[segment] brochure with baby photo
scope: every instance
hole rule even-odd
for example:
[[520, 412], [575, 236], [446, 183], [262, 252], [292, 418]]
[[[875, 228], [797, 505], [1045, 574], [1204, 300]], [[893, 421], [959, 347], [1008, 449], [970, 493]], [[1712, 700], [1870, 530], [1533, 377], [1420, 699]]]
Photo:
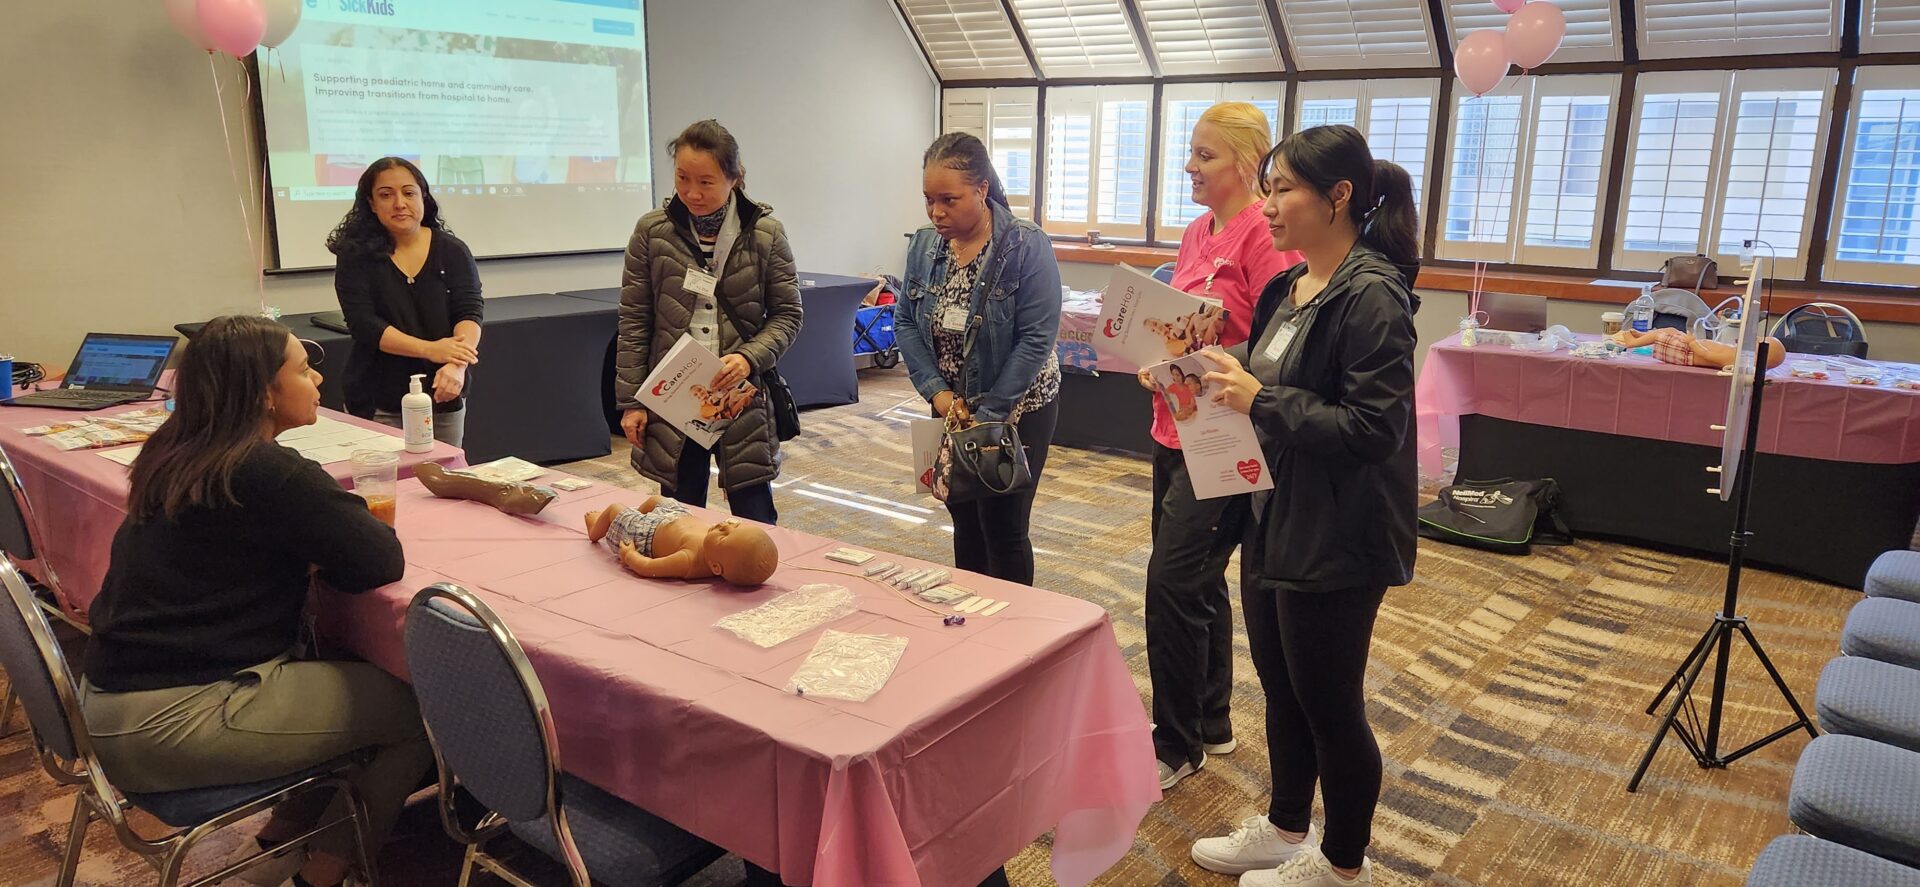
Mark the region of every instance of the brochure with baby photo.
[[714, 390], [710, 383], [723, 367], [722, 359], [699, 344], [689, 335], [684, 334], [661, 360], [657, 369], [645, 380], [637, 399], [652, 413], [650, 418], [667, 421], [703, 448], [712, 448], [728, 422], [751, 404], [757, 392], [757, 388], [745, 379], [725, 391]]
[[1101, 314], [1094, 335], [1093, 347], [1102, 357], [1115, 358], [1137, 367], [1149, 367], [1168, 360], [1186, 356], [1209, 346], [1218, 344], [1226, 326], [1226, 312], [1219, 301], [1198, 297], [1178, 290], [1131, 266], [1117, 265], [1103, 298]]
[[929, 417], [909, 419], [909, 426], [915, 488], [917, 493], [930, 494], [934, 493], [933, 480], [934, 466], [945, 426], [944, 418]]
[[1211, 400], [1219, 385], [1204, 379], [1215, 367], [1202, 356], [1189, 356], [1148, 367], [1157, 395], [1165, 400], [1174, 421], [1196, 500], [1271, 489], [1273, 482], [1249, 416]]

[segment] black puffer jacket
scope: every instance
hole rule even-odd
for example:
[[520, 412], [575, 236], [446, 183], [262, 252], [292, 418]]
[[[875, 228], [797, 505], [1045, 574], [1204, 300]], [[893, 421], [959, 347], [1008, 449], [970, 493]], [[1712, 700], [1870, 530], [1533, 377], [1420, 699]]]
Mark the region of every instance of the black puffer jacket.
[[[1259, 528], [1264, 544], [1263, 578], [1278, 589], [1319, 592], [1404, 585], [1411, 581], [1416, 549], [1417, 443], [1412, 429], [1415, 332], [1412, 316], [1419, 304], [1409, 288], [1417, 267], [1397, 267], [1382, 253], [1358, 243], [1321, 294], [1295, 317], [1303, 329], [1283, 360], [1280, 385], [1263, 387], [1254, 400], [1250, 415], [1274, 474], [1275, 488], [1265, 499]], [[1303, 262], [1273, 279], [1262, 292], [1253, 317], [1253, 341], [1258, 343], [1306, 266]]]
[[[636, 393], [662, 357], [689, 328], [696, 298], [682, 287], [688, 269], [699, 265], [697, 241], [688, 212], [676, 196], [664, 207], [640, 218], [625, 255], [616, 359], [615, 403], [622, 409], [638, 408]], [[755, 375], [776, 364], [802, 327], [803, 312], [794, 260], [783, 226], [771, 214], [771, 208], [734, 191], [740, 233], [729, 255], [722, 260], [717, 291], [749, 330], [736, 330], [724, 310], [719, 313], [721, 354], [738, 353], [746, 359]], [[752, 404], [728, 424], [716, 444], [722, 487], [730, 491], [776, 479], [778, 440], [764, 392]], [[631, 462], [642, 475], [671, 488], [686, 437], [666, 422], [654, 418], [646, 424], [644, 446], [632, 450]]]

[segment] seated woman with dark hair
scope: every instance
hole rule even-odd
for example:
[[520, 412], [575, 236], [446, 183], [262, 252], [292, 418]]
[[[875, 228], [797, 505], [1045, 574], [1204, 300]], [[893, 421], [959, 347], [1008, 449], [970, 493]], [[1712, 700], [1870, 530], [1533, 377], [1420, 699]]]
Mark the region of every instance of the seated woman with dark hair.
[[[176, 412], [146, 443], [133, 465], [127, 519], [113, 538], [110, 570], [91, 608], [92, 635], [86, 658], [81, 698], [99, 755], [116, 786], [132, 792], [164, 792], [259, 781], [294, 773], [357, 750], [371, 750], [372, 760], [350, 777], [370, 813], [373, 835], [383, 837], [433, 759], [408, 685], [367, 663], [296, 661], [293, 655], [312, 578], [352, 594], [400, 580], [405, 566], [396, 534], [314, 463], [274, 441], [279, 433], [316, 422], [321, 375], [309, 367], [304, 346], [281, 325], [260, 317], [230, 316], [210, 321], [183, 354], [175, 382]], [[342, 883], [349, 869], [351, 834], [335, 828], [315, 841], [311, 858], [292, 852], [265, 882], [322, 887]], [[346, 799], [310, 793], [279, 808], [258, 839], [266, 847], [299, 833]], [[250, 880], [277, 867], [268, 862], [248, 872]]]

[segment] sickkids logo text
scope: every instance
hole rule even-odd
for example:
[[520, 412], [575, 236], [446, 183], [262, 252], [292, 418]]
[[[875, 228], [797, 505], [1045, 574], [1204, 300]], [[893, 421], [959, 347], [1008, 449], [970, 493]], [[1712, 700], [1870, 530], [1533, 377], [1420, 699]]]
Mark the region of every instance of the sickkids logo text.
[[339, 11], [350, 13], [387, 16], [393, 16], [397, 14], [393, 0], [339, 0]]

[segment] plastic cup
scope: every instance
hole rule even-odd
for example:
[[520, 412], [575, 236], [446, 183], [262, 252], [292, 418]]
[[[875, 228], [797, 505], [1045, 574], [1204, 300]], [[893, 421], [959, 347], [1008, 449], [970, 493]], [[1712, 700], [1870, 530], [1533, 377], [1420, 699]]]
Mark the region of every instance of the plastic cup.
[[399, 462], [399, 454], [388, 451], [358, 450], [352, 454], [353, 491], [365, 499], [372, 514], [391, 527], [396, 525], [396, 498]]
[[1619, 333], [1624, 326], [1624, 312], [1609, 311], [1601, 313], [1601, 319], [1603, 331], [1607, 336]]

